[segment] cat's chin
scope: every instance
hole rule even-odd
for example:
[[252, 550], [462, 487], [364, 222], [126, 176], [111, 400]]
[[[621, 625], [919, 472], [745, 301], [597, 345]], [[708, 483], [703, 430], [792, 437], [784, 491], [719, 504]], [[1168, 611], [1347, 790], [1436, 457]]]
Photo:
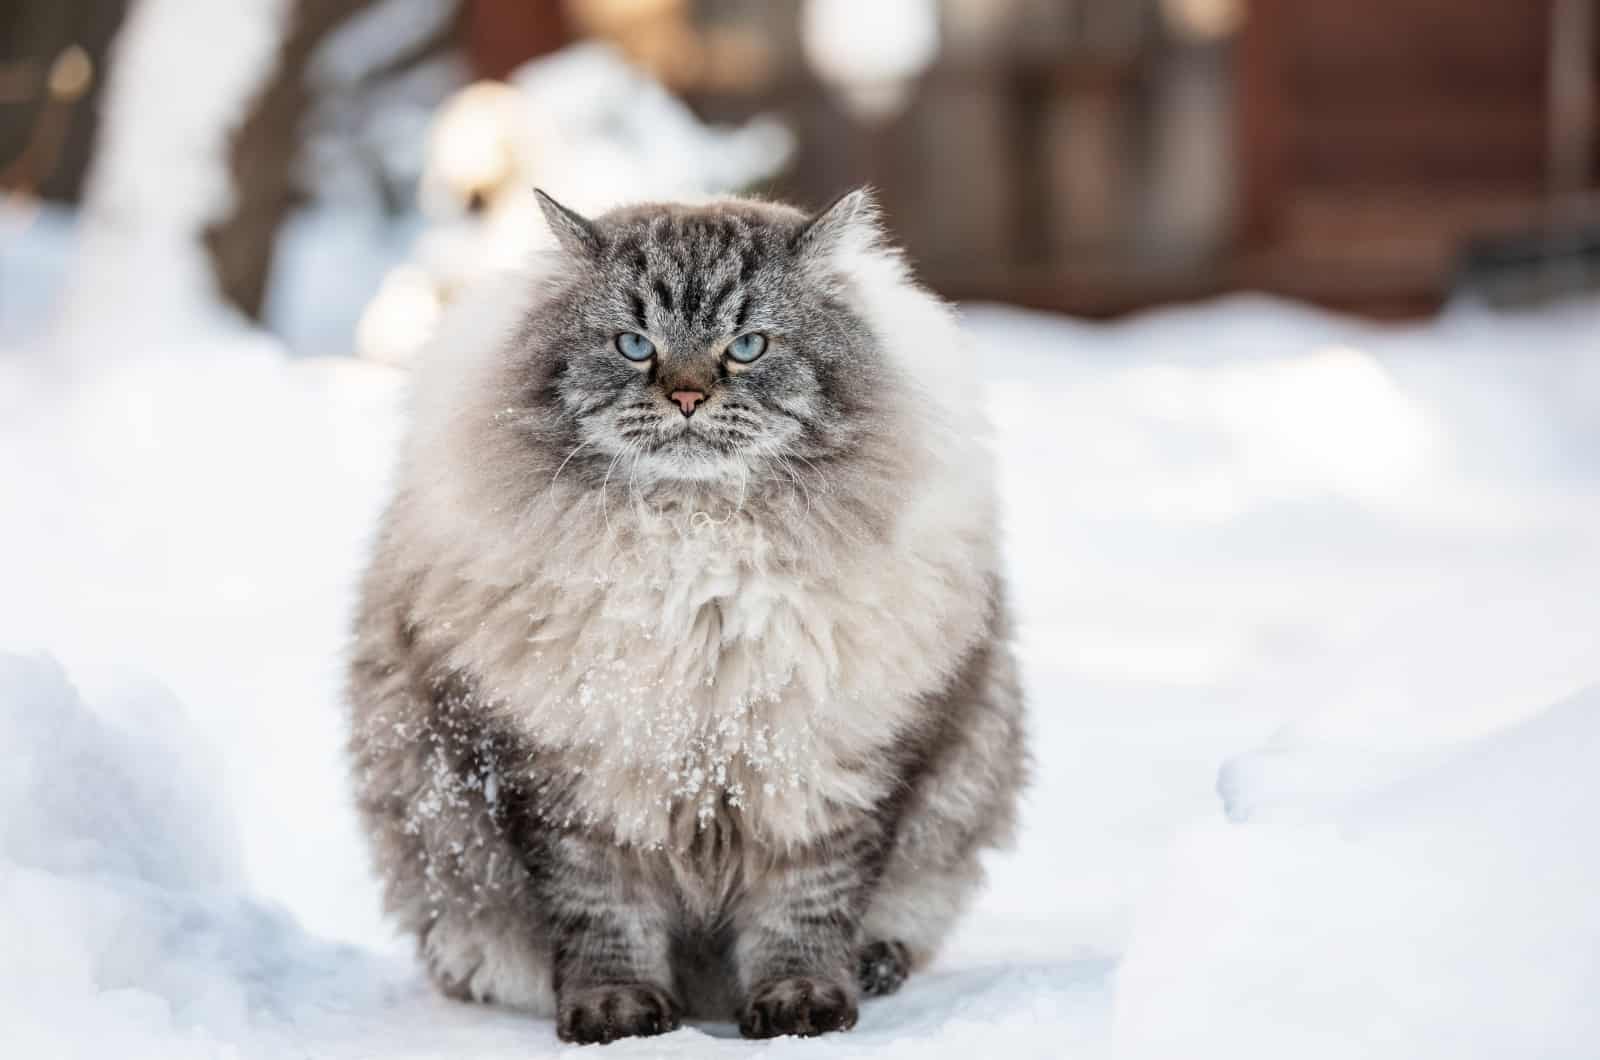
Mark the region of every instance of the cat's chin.
[[737, 451], [730, 453], [687, 440], [675, 439], [670, 443], [640, 455], [636, 471], [630, 471], [638, 480], [653, 483], [681, 482], [702, 484], [725, 483], [736, 485], [750, 476], [752, 468], [747, 457]]

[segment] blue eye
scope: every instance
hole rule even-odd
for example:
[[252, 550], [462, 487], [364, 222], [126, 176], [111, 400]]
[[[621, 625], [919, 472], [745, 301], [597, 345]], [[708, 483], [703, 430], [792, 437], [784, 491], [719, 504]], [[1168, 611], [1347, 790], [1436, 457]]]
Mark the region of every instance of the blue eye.
[[634, 362], [641, 362], [646, 361], [653, 357], [656, 351], [654, 344], [647, 338], [641, 334], [633, 332], [624, 332], [616, 335], [615, 344], [618, 351], [627, 359]]
[[762, 356], [768, 345], [767, 337], [757, 331], [737, 336], [726, 349], [732, 359], [740, 363], [748, 364]]

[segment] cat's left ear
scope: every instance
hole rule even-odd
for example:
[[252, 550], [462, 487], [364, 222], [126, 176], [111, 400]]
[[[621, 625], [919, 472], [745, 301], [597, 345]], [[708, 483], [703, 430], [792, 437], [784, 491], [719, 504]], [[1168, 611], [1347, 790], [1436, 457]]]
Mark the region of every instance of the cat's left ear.
[[880, 210], [869, 187], [861, 187], [845, 194], [806, 223], [796, 235], [793, 244], [796, 254], [801, 256], [824, 255], [848, 248], [867, 249], [882, 243], [884, 237], [880, 221]]
[[593, 222], [575, 211], [559, 203], [541, 189], [535, 188], [534, 192], [549, 228], [560, 244], [568, 253], [578, 257], [590, 257], [600, 249], [601, 242], [599, 233]]

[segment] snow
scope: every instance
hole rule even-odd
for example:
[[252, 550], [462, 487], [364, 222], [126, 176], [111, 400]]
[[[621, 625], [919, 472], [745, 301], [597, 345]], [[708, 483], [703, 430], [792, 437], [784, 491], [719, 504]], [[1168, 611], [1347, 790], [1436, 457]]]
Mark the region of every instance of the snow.
[[[99, 708], [84, 701], [58, 666], [46, 659], [3, 654], [0, 658], [0, 733], [14, 766], [0, 786], [0, 918], [7, 958], [0, 966], [0, 1005], [13, 1055], [64, 1057], [105, 1055], [168, 1057], [255, 1056], [445, 1056], [536, 1056], [557, 1051], [550, 1029], [514, 1014], [447, 1003], [418, 982], [408, 962], [315, 938], [279, 909], [241, 895], [235, 845], [225, 815], [211, 798], [219, 768], [170, 696], [140, 681], [126, 682]], [[1041, 1028], [1071, 1038], [1105, 1017], [1095, 990], [1103, 968], [939, 973], [915, 996], [894, 1004], [895, 1018], [864, 1025], [851, 1044], [879, 1055], [913, 1057], [929, 1036], [971, 1049], [999, 1041], [1014, 1056], [1046, 1056], [1035, 1036]], [[665, 1040], [616, 1046], [618, 1054], [692, 1057], [743, 1054], [744, 1042], [719, 1040], [693, 1027]], [[988, 1015], [1001, 1006], [1032, 1017], [998, 1038]], [[807, 1046], [792, 1040], [770, 1050], [781, 1056]]]
[[[1219, 824], [1196, 831], [1176, 852], [1171, 878], [1145, 909], [1118, 977], [1117, 1030], [1123, 1056], [1299, 1056], [1593, 1057], [1600, 1038], [1600, 1014], [1591, 1003], [1600, 968], [1600, 870], [1591, 840], [1600, 776], [1592, 767], [1600, 747], [1600, 689], [1595, 687], [1524, 724], [1371, 791], [1363, 783], [1312, 813], [1293, 812], [1288, 805], [1250, 815], [1247, 827]], [[1245, 789], [1272, 785], [1259, 775]]]
[[310, 56], [306, 77], [315, 101], [301, 141], [298, 175], [300, 184], [319, 204], [343, 206], [368, 218], [391, 212], [420, 179], [428, 125], [439, 104], [469, 78], [465, 57], [444, 50], [418, 60], [418, 51], [447, 32], [458, 11], [454, 0], [377, 0], [349, 13]]
[[842, 93], [857, 115], [869, 119], [885, 119], [907, 105], [911, 83], [939, 57], [940, 11], [932, 0], [882, 0], [867, 6], [844, 0], [808, 0], [800, 12], [800, 36], [808, 64], [823, 81]]
[[[1462, 307], [1425, 328], [1375, 329], [1263, 299], [1238, 299], [1102, 327], [995, 307], [971, 307], [996, 422], [1037, 767], [1018, 850], [993, 861], [991, 885], [937, 969], [867, 1009], [850, 1036], [764, 1048], [824, 1056], [1587, 1056], [1600, 1049], [1590, 998], [1600, 978], [1600, 843], [1584, 813], [1600, 796], [1592, 768], [1600, 725], [1600, 651], [1599, 304], [1579, 304], [1517, 319]], [[0, 1007], [25, 1055], [278, 1056], [542, 1055], [558, 1048], [547, 1022], [435, 1000], [381, 920], [345, 792], [338, 680], [352, 584], [383, 491], [406, 375], [348, 358], [290, 358], [268, 337], [207, 317], [182, 338], [119, 331], [119, 358], [72, 382], [49, 372], [52, 344], [14, 341], [0, 357], [0, 478], [7, 483], [0, 537], [0, 741], [9, 753], [0, 788]], [[610, 1047], [625, 1056], [714, 1056], [755, 1050], [720, 1027], [690, 1027], [664, 1039]]]
[[[996, 307], [968, 307], [996, 429], [1036, 769], [1016, 850], [991, 860], [991, 884], [936, 968], [865, 1008], [856, 1031], [820, 1040], [744, 1043], [716, 1025], [606, 1047], [618, 1056], [1389, 1058], [1600, 1055], [1600, 833], [1593, 827], [1600, 725], [1600, 302], [1503, 317], [1463, 304], [1426, 326], [1380, 329], [1260, 298], [1238, 298], [1102, 326]], [[7, 205], [0, 215], [0, 913], [0, 1015], [8, 1055], [64, 1057], [535, 1057], [562, 1052], [547, 1021], [438, 999], [383, 923], [346, 790], [340, 676], [354, 582], [383, 496], [407, 381], [404, 372], [343, 356], [290, 357], [286, 344], [216, 309], [195, 236], [228, 205], [216, 159], [280, 32], [283, 1], [143, 0], [116, 49], [108, 129], [83, 218]], [[274, 317], [299, 349], [344, 354], [360, 306], [409, 233], [327, 211], [296, 219], [273, 290]], [[327, 76], [433, 0], [392, 0], [323, 62]]]
[[87, 212], [93, 223], [86, 226], [64, 325], [94, 329], [110, 310], [151, 327], [215, 312], [214, 287], [199, 237], [207, 226], [225, 216], [233, 204], [224, 159], [233, 129], [270, 71], [289, 6], [287, 0], [238, 0], [224, 5], [205, 0], [144, 0], [131, 6], [126, 23], [114, 41], [101, 121], [86, 191]]
[[[359, 355], [390, 364], [409, 364], [427, 343], [442, 307], [492, 274], [518, 265], [549, 237], [534, 189], [544, 190], [590, 216], [624, 203], [694, 199], [743, 189], [778, 172], [793, 150], [793, 134], [775, 119], [759, 115], [736, 127], [706, 124], [685, 104], [611, 45], [584, 40], [523, 64], [505, 81], [478, 81], [449, 96], [434, 114], [420, 142], [425, 144], [417, 199], [425, 225], [417, 234], [407, 263], [393, 268], [378, 282], [361, 275], [362, 265], [373, 260], [371, 235], [356, 242], [369, 250], [354, 255], [355, 269], [342, 259], [328, 270], [347, 274], [343, 284], [363, 284], [369, 301], [354, 330]], [[322, 291], [296, 284], [275, 292], [273, 317], [289, 321], [291, 338], [306, 341], [306, 319], [329, 320], [318, 296], [310, 306], [294, 300], [295, 290]], [[288, 246], [297, 250], [327, 243], [308, 243], [291, 232]], [[298, 255], [303, 262], [319, 265], [314, 253]]]

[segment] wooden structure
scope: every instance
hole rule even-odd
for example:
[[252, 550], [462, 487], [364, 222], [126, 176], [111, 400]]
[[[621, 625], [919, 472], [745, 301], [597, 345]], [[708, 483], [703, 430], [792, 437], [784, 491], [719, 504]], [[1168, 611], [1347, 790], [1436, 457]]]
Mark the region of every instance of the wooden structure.
[[[1096, 316], [1240, 289], [1266, 290], [1375, 316], [1428, 312], [1446, 295], [1458, 249], [1473, 236], [1528, 228], [1572, 208], [1594, 184], [1598, 0], [1247, 0], [1242, 22], [1225, 36], [1201, 40], [1175, 29], [1171, 15], [1186, 0], [944, 0], [944, 49], [900, 113], [876, 123], [853, 116], [837, 92], [814, 77], [798, 43], [799, 0], [461, 0], [463, 42], [477, 74], [496, 77], [597, 27], [595, 11], [649, 10], [662, 47], [678, 48], [689, 32], [707, 49], [671, 71], [672, 85], [706, 117], [734, 119], [773, 110], [794, 126], [802, 146], [789, 171], [767, 191], [817, 205], [853, 184], [874, 183], [896, 230], [933, 286], [955, 298], [1000, 300]], [[39, 81], [52, 56], [76, 41], [100, 64], [127, 0], [28, 0], [0, 9], [0, 165], [12, 184], [65, 200], [76, 199], [98, 108], [92, 96], [76, 102], [63, 128], [40, 123]], [[361, 0], [295, 0], [296, 30], [285, 47], [283, 69], [239, 133], [233, 164], [240, 181], [258, 186], [210, 236], [227, 291], [245, 309], [258, 308], [273, 233], [293, 197], [288, 165], [305, 102], [302, 68], [316, 42]], [[29, 149], [43, 130], [55, 138], [50, 152]]]
[[[1268, 288], [1287, 289], [1332, 304], [1396, 314], [1431, 308], [1445, 291], [1454, 256], [1465, 239], [1535, 225], [1553, 205], [1552, 189], [1549, 162], [1552, 148], [1551, 55], [1562, 30], [1555, 20], [1560, 0], [1480, 0], [1469, 7], [1449, 0], [1254, 0], [1239, 51], [1238, 88], [1244, 217], [1236, 258], [1243, 275]], [[1592, 76], [1596, 45], [1591, 37], [1585, 48]], [[1597, 172], [1591, 140], [1588, 180]]]
[[[1550, 207], [1553, 55], [1561, 41], [1559, 10], [1580, 0], [1249, 0], [1238, 32], [1219, 42], [1185, 41], [1161, 21], [1162, 4], [1145, 3], [1143, 18], [1117, 22], [1119, 35], [1093, 34], [1095, 11], [1136, 11], [1138, 2], [1095, 0], [998, 7], [1052, 18], [990, 31], [989, 48], [955, 42], [918, 85], [910, 108], [885, 125], [862, 124], [810, 75], [795, 43], [796, 4], [707, 2], [686, 5], [708, 32], [736, 29], [761, 37], [773, 77], [747, 86], [679, 86], [708, 117], [738, 118], [763, 109], [782, 113], [801, 135], [801, 154], [773, 191], [814, 204], [854, 183], [875, 183], [898, 233], [934, 285], [953, 297], [996, 299], [1098, 316], [1237, 289], [1272, 291], [1370, 315], [1405, 316], [1432, 310], [1447, 293], [1454, 256], [1469, 237], [1536, 224]], [[468, 0], [483, 72], [502, 73], [509, 55], [546, 49], [563, 37], [562, 4]], [[1199, 202], [1173, 204], [1190, 189], [1197, 168], [1212, 185]], [[1565, 49], [1594, 59], [1597, 43], [1580, 22], [1589, 38]]]

